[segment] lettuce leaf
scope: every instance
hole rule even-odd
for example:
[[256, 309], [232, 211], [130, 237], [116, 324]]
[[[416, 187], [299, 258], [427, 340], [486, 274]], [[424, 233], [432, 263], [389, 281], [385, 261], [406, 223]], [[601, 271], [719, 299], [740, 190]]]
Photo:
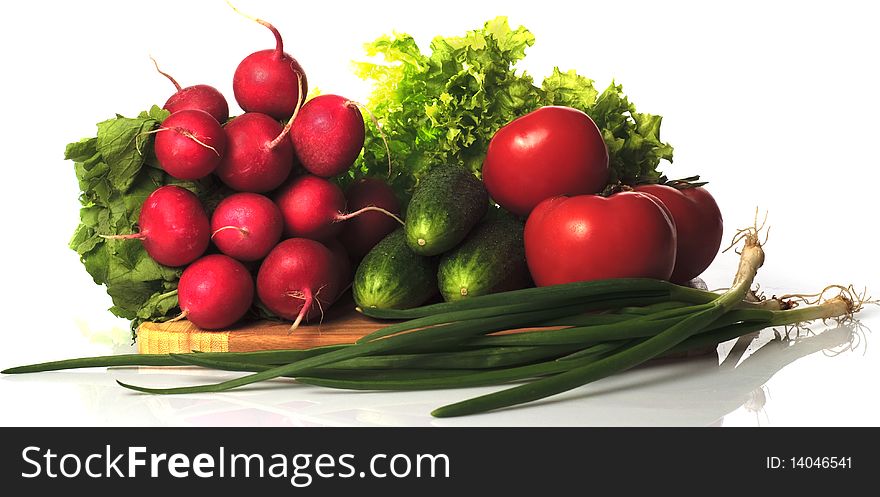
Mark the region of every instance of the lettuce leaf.
[[[423, 171], [433, 166], [455, 164], [467, 167], [479, 176], [488, 143], [498, 129], [514, 119], [545, 105], [568, 106], [582, 110], [591, 116], [600, 128], [609, 148], [611, 170], [610, 185], [657, 181], [661, 174], [658, 168], [662, 160], [672, 161], [672, 147], [660, 139], [660, 116], [638, 113], [619, 84], [613, 83], [600, 94], [593, 81], [572, 70], [564, 71], [557, 68], [537, 86], [530, 75], [515, 68], [536, 40], [525, 27], [511, 28], [505, 17], [499, 17], [460, 37], [437, 37], [430, 43], [430, 54], [422, 53], [413, 38], [405, 33], [381, 37], [365, 46], [367, 55], [379, 60], [356, 63], [356, 72], [360, 77], [372, 82], [373, 88], [368, 104], [376, 116], [389, 143], [393, 173], [388, 180], [405, 201]], [[381, 133], [371, 121], [367, 120], [368, 133], [363, 154], [343, 182], [363, 176], [388, 176], [387, 156]]]

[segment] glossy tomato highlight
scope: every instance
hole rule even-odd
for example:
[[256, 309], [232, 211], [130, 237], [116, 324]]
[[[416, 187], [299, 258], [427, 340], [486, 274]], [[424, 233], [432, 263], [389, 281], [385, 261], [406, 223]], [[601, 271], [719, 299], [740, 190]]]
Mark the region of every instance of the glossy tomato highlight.
[[659, 200], [649, 194], [634, 192], [624, 192], [607, 197], [584, 195], [572, 197], [560, 196], [546, 199], [534, 209], [526, 222], [524, 240], [528, 267], [537, 286], [541, 286], [613, 278], [642, 277], [646, 278], [669, 279], [674, 267], [676, 255], [676, 232], [672, 219]]
[[573, 108], [548, 106], [541, 108], [515, 120], [498, 130], [490, 142], [482, 170], [483, 180], [492, 198], [505, 209], [515, 214], [525, 216], [539, 203], [545, 199], [560, 195], [574, 195], [598, 193], [605, 188], [609, 175], [609, 157], [607, 147], [599, 129], [590, 117], [583, 112]]

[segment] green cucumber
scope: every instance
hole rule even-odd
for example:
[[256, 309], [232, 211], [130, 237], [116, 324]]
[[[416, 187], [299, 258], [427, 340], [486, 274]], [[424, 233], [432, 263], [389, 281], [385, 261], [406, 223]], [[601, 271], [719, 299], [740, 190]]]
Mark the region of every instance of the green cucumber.
[[500, 217], [485, 220], [475, 227], [462, 244], [442, 257], [438, 272], [438, 283], [441, 294], [446, 301], [454, 301], [486, 294], [519, 289], [531, 286], [531, 279], [526, 262], [523, 237], [524, 224], [517, 219], [510, 217]]
[[485, 215], [489, 205], [488, 193], [483, 183], [468, 170], [459, 166], [438, 166], [430, 170], [420, 181], [414, 192], [407, 209], [405, 229], [407, 243], [414, 252], [426, 256], [438, 255], [458, 245]]
[[360, 308], [405, 309], [421, 305], [437, 293], [436, 278], [437, 268], [435, 259], [421, 256], [412, 252], [407, 245], [404, 229], [398, 228], [373, 247], [360, 263], [355, 275], [353, 285], [353, 294], [355, 302]]

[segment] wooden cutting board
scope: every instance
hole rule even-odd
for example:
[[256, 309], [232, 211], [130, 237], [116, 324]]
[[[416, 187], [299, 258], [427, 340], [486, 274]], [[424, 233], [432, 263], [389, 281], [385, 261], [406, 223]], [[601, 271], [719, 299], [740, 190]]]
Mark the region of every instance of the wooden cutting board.
[[[246, 352], [263, 350], [302, 349], [326, 345], [349, 344], [374, 331], [386, 326], [391, 322], [369, 318], [357, 312], [351, 299], [347, 298], [336, 303], [327, 313], [322, 322], [302, 325], [291, 334], [289, 322], [263, 321], [249, 322], [227, 330], [208, 331], [202, 330], [186, 320], [166, 323], [144, 322], [138, 329], [138, 352], [146, 354], [183, 353], [194, 351], [211, 352]], [[702, 355], [715, 352], [715, 346], [674, 355], [670, 357], [686, 357]], [[513, 333], [527, 330], [508, 330], [500, 333]]]
[[301, 325], [295, 332], [290, 333], [290, 322], [261, 321], [251, 322], [227, 330], [207, 331], [200, 329], [186, 320], [168, 323], [143, 323], [138, 330], [138, 352], [148, 354], [171, 353], [183, 353], [196, 350], [206, 352], [245, 352], [263, 350], [294, 349], [303, 349], [319, 346], [352, 343], [361, 337], [387, 325], [387, 322], [372, 319], [364, 316], [354, 310], [354, 304], [343, 306], [336, 305], [328, 313], [323, 322]]

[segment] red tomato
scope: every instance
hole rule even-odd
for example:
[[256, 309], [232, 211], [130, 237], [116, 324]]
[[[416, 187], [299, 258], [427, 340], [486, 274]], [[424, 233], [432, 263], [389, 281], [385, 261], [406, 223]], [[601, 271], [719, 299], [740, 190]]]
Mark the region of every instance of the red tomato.
[[525, 217], [542, 200], [559, 195], [574, 195], [598, 193], [606, 186], [609, 174], [609, 159], [607, 147], [597, 126], [586, 113], [567, 107], [543, 107], [511, 122], [496, 132], [489, 144], [482, 170], [483, 180], [491, 197], [500, 205], [511, 212]]
[[634, 190], [648, 193], [658, 198], [669, 210], [677, 229], [677, 257], [671, 280], [677, 283], [685, 283], [700, 275], [713, 261], [718, 252], [723, 234], [723, 226], [721, 212], [713, 197], [703, 187], [689, 188], [680, 190], [669, 186], [655, 184], [638, 186]]
[[588, 195], [569, 197], [563, 196], [550, 198], [542, 202], [533, 210], [526, 223], [524, 237], [526, 256], [529, 269], [536, 285], [541, 286], [611, 278], [638, 277], [668, 279], [672, 273], [676, 256], [676, 231], [668, 212], [656, 198], [648, 194], [635, 192], [624, 192], [607, 197]]

